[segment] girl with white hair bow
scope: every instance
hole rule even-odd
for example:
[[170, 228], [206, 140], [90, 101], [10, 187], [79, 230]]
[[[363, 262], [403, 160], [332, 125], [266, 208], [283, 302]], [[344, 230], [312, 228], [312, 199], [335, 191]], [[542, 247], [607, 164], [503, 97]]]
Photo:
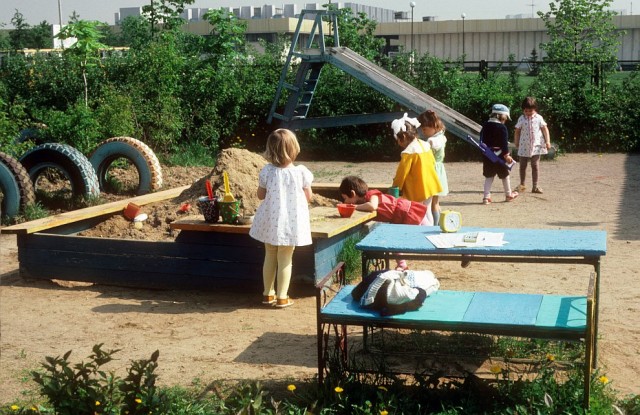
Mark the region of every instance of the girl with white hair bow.
[[426, 205], [428, 217], [426, 222], [430, 225], [434, 224], [431, 209], [432, 196], [443, 190], [436, 171], [436, 162], [429, 142], [420, 139], [418, 133], [420, 122], [415, 118], [411, 118], [405, 113], [403, 117], [392, 122], [391, 127], [394, 133], [394, 137], [399, 146], [403, 148], [400, 160], [392, 186], [397, 186], [400, 190], [403, 198], [413, 201], [420, 202]]

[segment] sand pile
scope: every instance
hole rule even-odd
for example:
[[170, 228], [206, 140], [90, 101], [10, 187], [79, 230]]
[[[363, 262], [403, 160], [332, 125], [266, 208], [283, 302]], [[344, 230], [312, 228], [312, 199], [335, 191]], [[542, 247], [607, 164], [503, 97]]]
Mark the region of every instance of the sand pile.
[[[141, 229], [134, 228], [133, 223], [120, 215], [116, 215], [88, 230], [78, 234], [82, 236], [102, 237], [128, 239], [149, 240], [173, 240], [176, 234], [171, 231], [169, 224], [178, 219], [191, 215], [200, 215], [196, 203], [199, 197], [207, 195], [205, 183], [209, 179], [216, 196], [222, 197], [224, 193], [223, 178], [223, 171], [227, 172], [229, 178], [230, 190], [236, 199], [242, 199], [242, 211], [246, 215], [253, 215], [260, 203], [257, 197], [258, 179], [259, 172], [267, 163], [263, 156], [243, 149], [229, 148], [221, 152], [214, 167], [210, 172], [199, 178], [186, 190], [174, 199], [143, 206], [142, 211], [150, 216]], [[339, 201], [314, 194], [310, 206], [335, 206]], [[186, 204], [190, 205], [191, 209], [184, 211], [180, 208]]]

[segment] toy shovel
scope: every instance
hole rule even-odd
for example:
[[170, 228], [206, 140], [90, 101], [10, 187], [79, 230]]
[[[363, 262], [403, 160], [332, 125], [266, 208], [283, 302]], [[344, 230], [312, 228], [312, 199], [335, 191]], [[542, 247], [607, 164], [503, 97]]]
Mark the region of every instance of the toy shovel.
[[224, 194], [223, 201], [229, 203], [229, 202], [233, 202], [235, 201], [235, 197], [233, 195], [230, 191], [228, 175], [226, 171], [223, 171]]
[[212, 187], [210, 180], [206, 180], [205, 183], [205, 185], [207, 192], [209, 200], [214, 200]]

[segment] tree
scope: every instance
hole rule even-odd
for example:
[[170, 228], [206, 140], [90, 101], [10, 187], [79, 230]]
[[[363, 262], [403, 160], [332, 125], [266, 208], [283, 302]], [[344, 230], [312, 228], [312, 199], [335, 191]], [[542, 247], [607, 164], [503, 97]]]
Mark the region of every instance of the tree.
[[139, 16], [129, 16], [123, 20], [120, 26], [121, 32], [120, 34], [121, 38], [121, 46], [128, 46], [134, 49], [139, 49], [150, 42], [152, 38], [152, 33], [148, 24], [144, 18]]
[[46, 48], [50, 48], [53, 46], [52, 27], [46, 20], [41, 22], [39, 25], [31, 27], [24, 18], [23, 14], [16, 9], [11, 21], [11, 22], [15, 29], [9, 32], [9, 44], [12, 49], [17, 50], [27, 48], [41, 49]]
[[[10, 40], [8, 35], [3, 31], [1, 32], [0, 33], [0, 49], [9, 49], [11, 46]], [[6, 25], [4, 23], [0, 23], [0, 28], [2, 28]]]
[[14, 28], [9, 34], [11, 48], [15, 50], [26, 48], [29, 46], [30, 30], [30, 25], [25, 22], [24, 15], [15, 8], [15, 13], [11, 20], [11, 22]]
[[245, 41], [246, 23], [237, 18], [235, 15], [220, 10], [210, 9], [203, 16], [209, 23], [212, 27], [210, 34], [205, 41], [205, 51], [214, 57], [214, 61], [221, 62], [227, 59], [233, 60], [240, 53], [244, 52], [245, 46]]
[[72, 46], [66, 49], [64, 53], [71, 56], [78, 61], [81, 67], [84, 84], [84, 88], [85, 94], [84, 98], [86, 107], [88, 104], [88, 92], [87, 69], [90, 66], [96, 65], [100, 58], [100, 49], [104, 49], [108, 47], [100, 42], [103, 36], [99, 29], [104, 23], [97, 21], [86, 21], [80, 20], [80, 21], [68, 24], [63, 28], [57, 36], [61, 39], [76, 38], [77, 40]]
[[611, 0], [555, 0], [549, 5], [550, 11], [546, 13], [538, 12], [545, 24], [550, 41], [540, 44], [542, 49], [546, 51], [549, 59], [558, 61], [567, 60], [571, 61], [604, 62], [615, 62], [622, 32], [618, 32], [611, 18], [618, 13], [608, 10]]
[[80, 16], [74, 9], [72, 13], [69, 17], [68, 23], [76, 23], [80, 21]]
[[143, 6], [143, 12], [147, 14], [151, 26], [151, 30], [154, 34], [159, 32], [159, 23], [163, 23], [163, 30], [174, 30], [179, 28], [184, 22], [180, 15], [184, 12], [185, 5], [193, 4], [195, 0], [150, 0], [150, 4]]
[[31, 28], [30, 33], [30, 43], [31, 47], [38, 49], [52, 48], [53, 46], [52, 26], [45, 20], [38, 25]]
[[606, 121], [612, 118], [605, 90], [605, 75], [616, 68], [616, 59], [621, 33], [616, 30], [611, 18], [617, 13], [608, 9], [612, 1], [606, 0], [555, 0], [550, 5], [550, 12], [537, 14], [543, 19], [548, 32], [549, 41], [540, 45], [547, 54], [546, 62], [540, 69], [540, 74], [530, 89], [531, 94], [540, 98], [540, 103], [543, 111], [552, 115], [546, 117], [551, 129], [551, 135], [567, 151], [584, 150], [590, 148], [602, 148], [604, 138], [610, 134], [611, 128]]

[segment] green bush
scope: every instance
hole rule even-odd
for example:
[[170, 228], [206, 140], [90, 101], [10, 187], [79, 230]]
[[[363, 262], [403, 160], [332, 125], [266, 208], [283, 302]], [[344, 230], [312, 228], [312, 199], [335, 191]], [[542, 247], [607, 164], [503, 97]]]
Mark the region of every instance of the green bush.
[[52, 109], [40, 112], [39, 117], [46, 124], [48, 128], [42, 130], [43, 139], [50, 142], [66, 143], [76, 148], [81, 152], [88, 155], [104, 137], [101, 132], [101, 126], [92, 109], [85, 106], [84, 102], [79, 102], [64, 111]]
[[70, 360], [71, 350], [60, 357], [46, 357], [41, 370], [32, 372], [32, 378], [37, 384], [44, 401], [18, 403], [0, 406], [0, 414], [55, 414], [59, 415], [132, 414], [192, 415], [281, 414], [443, 414], [587, 414], [612, 415], [619, 413], [636, 414], [640, 405], [639, 395], [617, 399], [607, 377], [597, 372], [592, 377], [590, 411], [586, 413], [582, 407], [583, 373], [581, 364], [571, 363], [560, 375], [553, 355], [549, 354], [530, 364], [528, 373], [523, 373], [506, 359], [491, 366], [494, 379], [481, 379], [470, 372], [462, 378], [444, 378], [439, 374], [415, 373], [415, 383], [391, 373], [382, 364], [377, 373], [358, 374], [341, 371], [336, 363], [342, 360], [339, 352], [329, 357], [329, 366], [333, 368], [321, 386], [315, 380], [305, 381], [292, 380], [271, 382], [269, 388], [252, 381], [215, 381], [205, 386], [199, 381], [189, 388], [178, 386], [160, 388], [156, 387], [159, 351], [154, 352], [150, 358], [131, 362], [124, 379], [104, 370], [119, 350], [103, 350], [102, 344], [96, 344], [86, 362], [72, 364]]
[[164, 394], [156, 389], [155, 383], [157, 376], [154, 372], [157, 367], [158, 351], [154, 352], [148, 360], [133, 361], [126, 378], [122, 379], [111, 373], [105, 372], [101, 367], [113, 360], [113, 356], [118, 350], [102, 350], [102, 344], [98, 344], [93, 347], [93, 352], [88, 356], [89, 362], [73, 364], [68, 360], [71, 354], [70, 350], [61, 357], [47, 357], [42, 371], [32, 372], [32, 378], [39, 385], [41, 394], [45, 396], [57, 415], [79, 415], [110, 414], [139, 414], [162, 413], [165, 406]]
[[101, 94], [91, 106], [95, 108], [94, 113], [94, 117], [98, 125], [98, 129], [101, 141], [108, 138], [120, 136], [131, 136], [136, 137], [138, 132], [135, 125], [134, 120], [135, 109], [131, 98], [114, 87], [107, 84]]
[[22, 142], [18, 139], [20, 135], [20, 131], [28, 125], [27, 116], [25, 112], [25, 106], [22, 104], [8, 105], [0, 96], [0, 150], [18, 159], [32, 144], [28, 142]]

